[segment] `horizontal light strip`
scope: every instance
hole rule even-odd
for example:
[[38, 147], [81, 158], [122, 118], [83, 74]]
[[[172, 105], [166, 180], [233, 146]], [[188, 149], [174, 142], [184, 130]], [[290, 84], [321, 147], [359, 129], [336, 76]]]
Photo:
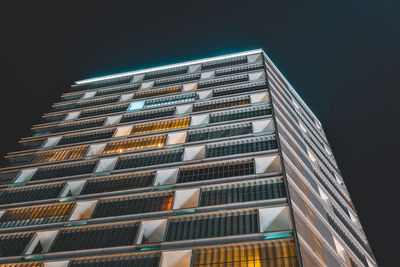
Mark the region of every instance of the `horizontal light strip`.
[[188, 65], [204, 63], [212, 61], [221, 60], [234, 57], [245, 56], [258, 53], [262, 53], [264, 51], [261, 49], [255, 49], [257, 50], [253, 50], [237, 53], [231, 54], [204, 59], [199, 60], [195, 60], [181, 63], [166, 65], [164, 66], [145, 69], [134, 71], [121, 73], [112, 75], [108, 75], [100, 77], [87, 79], [76, 81], [75, 80], [75, 84], [82, 84], [99, 81], [108, 79], [117, 78], [125, 76], [132, 75], [141, 74], [146, 72], [157, 71], [165, 69], [186, 66]]

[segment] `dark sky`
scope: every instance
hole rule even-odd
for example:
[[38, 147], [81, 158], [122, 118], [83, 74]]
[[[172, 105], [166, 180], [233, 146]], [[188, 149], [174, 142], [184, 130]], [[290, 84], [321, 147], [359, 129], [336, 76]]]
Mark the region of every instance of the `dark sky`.
[[74, 80], [211, 56], [262, 47], [319, 118], [323, 125], [376, 257], [381, 266], [398, 266], [399, 228], [399, 126], [400, 26], [400, 2], [383, 0], [309, 1], [255, 1], [165, 1], [141, 3], [146, 1], [110, 1], [106, 3], [95, 1], [80, 1], [75, 6], [69, 1], [8, 1], [13, 3], [2, 7], [1, 21], [1, 87], [0, 110], [2, 125], [0, 150], [2, 154], [13, 150], [19, 138], [28, 136], [31, 125], [39, 121], [41, 114], [45, 113]]

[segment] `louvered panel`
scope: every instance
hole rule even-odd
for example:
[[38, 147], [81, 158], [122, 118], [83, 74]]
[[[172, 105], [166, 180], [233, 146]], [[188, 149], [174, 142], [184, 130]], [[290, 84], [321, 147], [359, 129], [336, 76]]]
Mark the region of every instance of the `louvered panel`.
[[178, 162], [182, 160], [183, 150], [174, 150], [170, 151], [166, 151], [154, 153], [149, 153], [131, 156], [129, 157], [122, 157], [118, 160], [114, 169], [119, 169], [134, 168], [148, 166], [152, 165], [165, 164], [169, 163]]
[[0, 235], [0, 256], [2, 257], [15, 256], [22, 255], [22, 254], [29, 243], [34, 236], [36, 234], [32, 232], [30, 233], [13, 234], [9, 235]]
[[175, 107], [171, 107], [173, 108], [155, 110], [139, 112], [132, 113], [123, 115], [123, 116], [120, 122], [121, 123], [129, 122], [134, 121], [139, 121], [157, 118], [165, 117], [174, 115], [175, 111]]
[[221, 138], [235, 136], [243, 135], [252, 133], [252, 124], [250, 123], [240, 123], [242, 124], [229, 125], [213, 128], [207, 128], [196, 130], [189, 131], [187, 135], [187, 142], [191, 142]]
[[130, 214], [147, 213], [147, 212], [164, 211], [170, 210], [172, 202], [173, 197], [173, 193], [169, 192], [169, 193], [150, 195], [145, 195], [130, 197], [120, 198], [116, 198], [100, 200], [99, 201], [92, 215], [92, 218], [97, 218], [114, 216], [118, 216]]
[[256, 173], [255, 172], [254, 160], [241, 160], [239, 161], [233, 161], [229, 162], [208, 164], [196, 165], [189, 167], [181, 167], [178, 175], [177, 182], [178, 183], [193, 182], [207, 180], [226, 178], [230, 177], [248, 175]]
[[46, 206], [38, 206], [19, 208], [11, 209], [7, 210], [0, 219], [0, 228], [6, 228], [22, 226], [42, 224], [66, 221], [74, 207], [75, 207], [75, 203], [69, 203], [65, 204], [61, 204]]
[[167, 97], [154, 99], [147, 100], [145, 103], [144, 108], [148, 108], [161, 106], [168, 105], [183, 103], [192, 101], [196, 100], [196, 93], [191, 93], [189, 94], [182, 94], [174, 96]]
[[107, 89], [98, 90], [95, 95], [96, 96], [102, 96], [112, 94], [121, 93], [130, 91], [134, 91], [138, 89], [140, 85], [141, 84], [129, 84], [131, 85], [126, 85], [118, 87]]
[[95, 227], [89, 227], [66, 229], [61, 229], [49, 251], [50, 252], [57, 252], [77, 250], [91, 249], [133, 245], [140, 223], [136, 222], [135, 223], [114, 225], [99, 225]]
[[215, 75], [218, 76], [226, 75], [230, 74], [234, 74], [242, 72], [252, 71], [254, 70], [263, 69], [263, 63], [255, 63], [251, 64], [245, 65], [231, 67], [231, 68], [220, 69], [215, 71]]
[[196, 73], [198, 74], [193, 74], [181, 76], [174, 77], [161, 79], [160, 80], [156, 80], [154, 83], [155, 86], [160, 86], [172, 84], [198, 80], [200, 78], [200, 74]]
[[87, 181], [80, 194], [82, 195], [86, 194], [90, 194], [115, 191], [132, 189], [146, 187], [151, 186], [155, 176], [155, 172], [151, 171], [152, 172], [134, 173], [126, 174], [115, 176], [103, 178], [90, 179]]
[[216, 101], [207, 102], [193, 105], [193, 112], [211, 110], [229, 107], [245, 105], [250, 104], [250, 97], [248, 96], [244, 96], [242, 97], [238, 97], [231, 99], [224, 99]]
[[97, 267], [101, 266], [102, 267], [131, 266], [150, 267], [154, 267], [159, 266], [161, 255], [161, 253], [151, 254], [141, 254], [135, 253], [137, 254], [132, 254], [114, 255], [110, 257], [97, 257], [73, 260], [72, 259], [68, 267]]
[[243, 57], [229, 58], [225, 59], [216, 61], [206, 62], [202, 64], [202, 70], [206, 70], [223, 67], [247, 63], [247, 57], [245, 56], [241, 56]]
[[210, 123], [213, 123], [226, 121], [237, 120], [241, 119], [257, 117], [271, 115], [272, 111], [269, 105], [262, 105], [264, 106], [259, 106], [240, 109], [224, 111], [223, 112], [213, 113], [210, 116]]
[[165, 88], [149, 90], [145, 91], [138, 92], [134, 95], [133, 99], [140, 99], [150, 97], [163, 95], [176, 93], [181, 92], [182, 88], [182, 86], [177, 86], [175, 87]]
[[169, 220], [168, 228], [166, 237], [166, 241], [173, 241], [206, 238], [211, 238], [235, 235], [239, 235], [250, 234], [259, 232], [258, 219], [258, 212], [254, 211], [249, 212], [239, 212], [224, 214], [212, 214], [208, 215], [183, 217]]
[[233, 76], [229, 77], [219, 78], [208, 80], [204, 80], [199, 82], [198, 87], [198, 89], [224, 85], [241, 82], [248, 81], [249, 78], [247, 74], [245, 74], [241, 75]]
[[174, 68], [159, 70], [160, 71], [149, 72], [145, 74], [144, 80], [160, 78], [167, 76], [169, 76], [183, 74], [187, 73], [188, 67], [186, 66], [182, 67]]
[[173, 129], [184, 128], [189, 127], [190, 123], [191, 117], [184, 117], [186, 118], [181, 118], [168, 120], [158, 121], [149, 123], [137, 124], [133, 127], [131, 134], [132, 135], [147, 133], [151, 132], [164, 131]]
[[76, 130], [91, 128], [102, 126], [105, 120], [106, 119], [102, 118], [100, 119], [96, 119], [88, 121], [79, 122], [69, 123], [65, 123], [58, 125], [54, 132], [66, 132]]
[[88, 132], [81, 134], [71, 135], [67, 136], [63, 136], [57, 144], [59, 147], [59, 145], [63, 145], [70, 144], [87, 142], [96, 140], [107, 139], [112, 137], [115, 131], [115, 129], [111, 129], [109, 130], [92, 132]]
[[268, 88], [267, 81], [265, 80], [261, 81], [243, 84], [236, 85], [222, 88], [214, 89], [213, 92], [213, 96], [215, 97], [228, 95], [240, 93], [249, 92]]
[[56, 161], [72, 159], [79, 158], [83, 157], [87, 151], [89, 147], [87, 144], [86, 146], [84, 146], [69, 148], [63, 149], [53, 150], [42, 152], [37, 153], [31, 163], [33, 164], [47, 162], [52, 162]]
[[103, 154], [118, 153], [122, 153], [127, 151], [131, 151], [152, 148], [156, 147], [160, 148], [164, 146], [167, 135], [160, 135], [156, 136], [131, 139], [123, 141], [115, 142], [108, 143], [103, 152]]
[[108, 104], [112, 103], [117, 102], [120, 96], [115, 96], [111, 97], [105, 98], [90, 100], [84, 101], [76, 103], [75, 108], [91, 107], [92, 106]]
[[77, 175], [91, 173], [94, 169], [97, 163], [97, 161], [92, 161], [88, 162], [75, 164], [65, 164], [57, 166], [47, 167], [40, 167], [35, 173], [30, 180], [32, 181], [46, 179], [61, 177]]
[[84, 110], [80, 113], [79, 118], [84, 118], [89, 117], [96, 116], [113, 113], [126, 111], [129, 105], [129, 103], [125, 103], [127, 104], [109, 106], [96, 109], [92, 109]]
[[5, 189], [0, 191], [0, 204], [6, 204], [32, 201], [45, 199], [49, 199], [58, 197], [62, 190], [65, 186], [65, 183], [58, 183], [56, 184], [22, 187], [11, 189]]

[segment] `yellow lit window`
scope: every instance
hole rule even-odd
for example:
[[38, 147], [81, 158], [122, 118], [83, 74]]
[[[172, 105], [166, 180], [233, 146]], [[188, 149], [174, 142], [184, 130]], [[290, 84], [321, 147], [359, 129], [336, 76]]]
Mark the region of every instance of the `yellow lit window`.
[[163, 147], [166, 139], [167, 135], [160, 135], [158, 136], [142, 138], [138, 138], [130, 140], [110, 143], [108, 144], [107, 145], [103, 152], [103, 154], [117, 153], [121, 153], [126, 151], [130, 151], [143, 149], [157, 147]]
[[41, 267], [43, 266], [43, 262], [30, 262], [26, 263], [18, 263], [4, 264], [0, 264], [0, 267]]
[[181, 91], [181, 87], [179, 86], [175, 87], [165, 88], [160, 89], [145, 91], [135, 93], [134, 97], [132, 98], [137, 99], [138, 99], [155, 96], [170, 94], [177, 93]]
[[47, 223], [65, 221], [74, 207], [76, 203], [69, 203], [67, 204], [60, 204], [48, 206], [37, 206], [33, 207], [19, 208], [7, 210], [0, 220], [0, 228], [16, 227], [21, 226]]
[[193, 108], [193, 112], [194, 112], [217, 109], [229, 107], [245, 105], [250, 104], [250, 100], [249, 96], [244, 98], [229, 100], [230, 99], [216, 102], [206, 103], [198, 105], [195, 105]]
[[269, 241], [263, 242], [240, 244], [236, 245], [218, 246], [196, 249], [192, 252], [194, 253], [193, 267], [212, 267], [216, 266], [235, 267], [252, 267], [287, 266], [297, 266], [297, 259], [295, 245], [293, 240], [284, 239], [284, 240]]
[[31, 163], [36, 163], [51, 162], [70, 159], [79, 158], [83, 157], [85, 154], [89, 146], [87, 144], [86, 146], [82, 146], [78, 147], [63, 149], [49, 151], [43, 152], [39, 152], [32, 161]]
[[189, 126], [190, 122], [190, 117], [186, 117], [184, 118], [174, 119], [162, 121], [153, 122], [149, 123], [138, 124], [134, 126], [131, 135], [133, 135], [151, 132], [161, 131], [180, 128], [184, 128]]

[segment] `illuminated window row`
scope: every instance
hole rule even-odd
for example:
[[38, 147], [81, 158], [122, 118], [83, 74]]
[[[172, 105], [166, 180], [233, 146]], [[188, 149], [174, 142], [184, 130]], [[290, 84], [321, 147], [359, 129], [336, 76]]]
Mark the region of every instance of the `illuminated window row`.
[[195, 104], [194, 103], [192, 111], [194, 112], [210, 110], [223, 108], [237, 106], [245, 105], [250, 104], [250, 96], [241, 96], [243, 97], [239, 97], [227, 99], [223, 99], [215, 101], [214, 101]]
[[83, 146], [71, 148], [61, 149], [37, 153], [31, 163], [34, 164], [47, 162], [51, 162], [70, 159], [81, 158], [84, 156], [87, 151], [89, 147], [89, 145], [85, 145], [87, 146]]
[[175, 87], [165, 88], [150, 90], [138, 92], [134, 94], [133, 99], [138, 99], [156, 96], [168, 94], [171, 94], [181, 92], [182, 88], [182, 86], [177, 86]]
[[144, 103], [144, 108], [149, 108], [154, 107], [167, 105], [176, 104], [193, 101], [196, 100], [197, 95], [195, 94], [197, 93], [190, 93], [188, 94], [184, 94], [173, 96], [156, 99], [154, 99], [146, 100], [145, 105]]
[[74, 207], [75, 207], [75, 203], [69, 203], [67, 204], [60, 204], [48, 206], [41, 206], [21, 208], [12, 209], [6, 210], [3, 215], [0, 219], [0, 228], [6, 228], [23, 226], [50, 223], [66, 221]]
[[190, 123], [191, 117], [186, 117], [184, 118], [174, 119], [170, 120], [160, 121], [148, 123], [138, 124], [134, 125], [131, 134], [132, 135], [147, 133], [151, 132], [164, 131], [173, 129], [184, 128], [189, 127]]
[[142, 138], [138, 138], [125, 141], [116, 142], [108, 143], [105, 148], [103, 152], [103, 154], [117, 153], [121, 153], [123, 152], [144, 149], [156, 147], [160, 147], [164, 146], [164, 145], [167, 135], [160, 135], [158, 136], [148, 137]]

